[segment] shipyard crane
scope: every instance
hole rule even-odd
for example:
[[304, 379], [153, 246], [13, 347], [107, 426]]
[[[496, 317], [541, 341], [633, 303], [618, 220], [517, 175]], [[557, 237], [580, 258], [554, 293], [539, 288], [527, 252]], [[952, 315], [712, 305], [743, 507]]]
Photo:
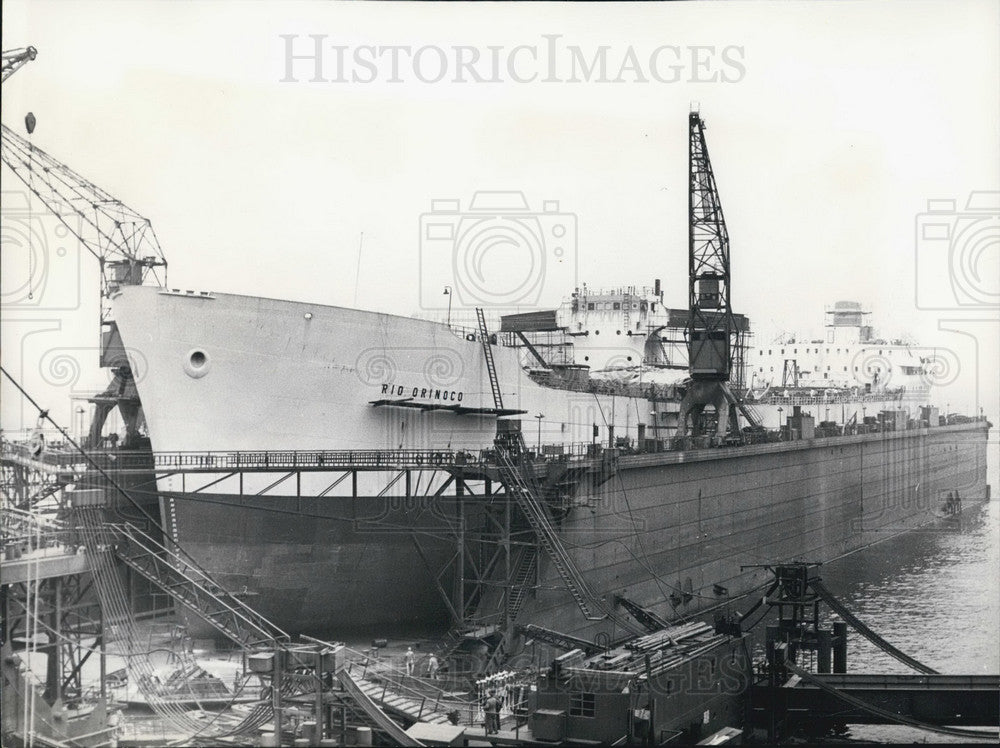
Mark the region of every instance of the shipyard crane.
[[[3, 124], [0, 158], [66, 227], [98, 261], [100, 266], [100, 329], [101, 335], [99, 363], [113, 372], [113, 382], [104, 392], [92, 399], [97, 407], [88, 440], [92, 445], [97, 442], [108, 414], [116, 407], [120, 408], [127, 429], [126, 442], [137, 433], [139, 403], [127, 357], [112, 315], [111, 298], [122, 286], [154, 283], [161, 286], [165, 284], [167, 263], [149, 220]], [[38, 54], [32, 46], [3, 53], [3, 81]], [[29, 136], [34, 127], [34, 116], [28, 114]]]
[[698, 423], [706, 405], [713, 405], [717, 420], [715, 437], [720, 440], [738, 432], [737, 408], [752, 425], [759, 425], [755, 417], [732, 392], [729, 383], [741, 341], [741, 330], [731, 306], [731, 271], [728, 233], [704, 134], [705, 126], [698, 111], [689, 113], [689, 314], [686, 329], [688, 347], [690, 380], [679, 413], [678, 436], [685, 437], [690, 427], [698, 436]]
[[2, 52], [2, 78], [0, 82], [6, 81], [10, 76], [26, 63], [35, 59], [37, 55], [37, 50], [31, 46], [26, 47]]

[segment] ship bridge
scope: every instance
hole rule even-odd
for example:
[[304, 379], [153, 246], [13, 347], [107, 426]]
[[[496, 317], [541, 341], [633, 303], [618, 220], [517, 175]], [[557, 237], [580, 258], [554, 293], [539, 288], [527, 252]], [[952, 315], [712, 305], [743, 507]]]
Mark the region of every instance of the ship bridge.
[[[500, 330], [505, 344], [525, 349], [525, 365], [557, 368], [576, 367], [592, 372], [650, 367], [661, 367], [686, 372], [688, 368], [685, 332], [691, 311], [665, 306], [658, 278], [652, 287], [627, 286], [609, 289], [594, 289], [583, 284], [558, 309], [503, 315]], [[735, 315], [739, 331], [749, 337], [749, 319], [742, 315]]]

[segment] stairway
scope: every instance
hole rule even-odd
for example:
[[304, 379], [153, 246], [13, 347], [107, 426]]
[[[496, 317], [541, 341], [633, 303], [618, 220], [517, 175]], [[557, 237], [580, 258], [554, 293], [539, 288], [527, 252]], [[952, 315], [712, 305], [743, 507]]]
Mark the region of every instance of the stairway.
[[131, 524], [113, 526], [116, 555], [126, 564], [182, 605], [192, 611], [240, 646], [248, 647], [288, 640], [288, 635], [247, 606], [241, 601], [224, 590], [191, 560], [159, 544], [151, 537]]
[[435, 682], [408, 675], [399, 670], [385, 667], [379, 663], [350, 661], [345, 668], [345, 672], [361, 692], [381, 709], [409, 722], [421, 722], [433, 724], [451, 724], [447, 714], [457, 710], [461, 717], [468, 719], [470, 703], [458, 700], [438, 687]]
[[522, 470], [515, 462], [523, 459], [524, 452], [523, 437], [519, 433], [513, 438], [497, 438], [495, 442], [502, 481], [510, 494], [514, 497], [533, 530], [541, 545], [545, 549], [558, 573], [586, 618], [590, 620], [601, 620], [604, 616], [593, 614], [589, 601], [593, 601], [593, 596], [550, 522], [546, 510], [536, 498], [537, 493], [527, 481], [535, 482], [529, 470]]
[[419, 746], [423, 744], [411, 737], [382, 710], [377, 703], [361, 686], [353, 677], [347, 669], [341, 669], [337, 674], [338, 681], [344, 690], [351, 698], [353, 702], [366, 717], [366, 722], [387, 735], [391, 744], [403, 746]]
[[510, 623], [515, 621], [522, 605], [529, 592], [535, 585], [535, 581], [537, 562], [537, 549], [533, 546], [524, 546], [520, 550], [513, 570], [510, 591], [507, 603], [507, 619]]
[[738, 401], [737, 406], [753, 428], [760, 428], [764, 424], [760, 414], [750, 403], [742, 401]]
[[[594, 596], [550, 522], [548, 509], [540, 503], [541, 488], [525, 456], [527, 451], [521, 430], [508, 430], [501, 434], [499, 430], [494, 442], [501, 479], [507, 491], [517, 502], [540, 544], [545, 550], [564, 583], [587, 620], [596, 621], [611, 618], [630, 630], [636, 631], [634, 624], [605, 606]], [[495, 406], [499, 414], [503, 409], [503, 402], [482, 308], [476, 308], [479, 331]], [[509, 628], [491, 658], [491, 663], [504, 656], [510, 634]], [[591, 609], [591, 604], [602, 610], [600, 615], [595, 615]], [[524, 596], [522, 587], [517, 604], [518, 609]]]

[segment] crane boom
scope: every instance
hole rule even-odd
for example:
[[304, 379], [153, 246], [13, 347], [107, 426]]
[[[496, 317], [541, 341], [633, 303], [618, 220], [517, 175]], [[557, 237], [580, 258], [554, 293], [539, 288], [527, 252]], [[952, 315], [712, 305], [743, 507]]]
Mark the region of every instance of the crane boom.
[[0, 158], [29, 188], [99, 262], [101, 267], [101, 328], [107, 328], [112, 323], [110, 298], [122, 285], [139, 285], [155, 280], [159, 286], [165, 283], [167, 263], [149, 220], [47, 153], [35, 146], [3, 124], [0, 142]]
[[[112, 316], [111, 298], [123, 285], [165, 284], [167, 263], [149, 220], [3, 124], [0, 128], [0, 160], [7, 165], [99, 262], [100, 266], [100, 365], [111, 370], [114, 378], [106, 390], [89, 400], [96, 405], [87, 442], [92, 445], [98, 444], [107, 415], [116, 408], [121, 411], [126, 428], [125, 445], [135, 444], [139, 433], [141, 408], [129, 360]], [[3, 82], [38, 53], [32, 46], [3, 52]], [[30, 113], [26, 119], [29, 133], [34, 129], [34, 117]]]
[[0, 83], [4, 82], [15, 72], [26, 63], [35, 59], [37, 55], [37, 50], [31, 46], [2, 52], [2, 78], [0, 78]]
[[[744, 333], [732, 312], [729, 237], [704, 134], [705, 126], [697, 110], [689, 113], [689, 315], [686, 331], [689, 359], [689, 379], [678, 416], [678, 436], [683, 442], [691, 429], [696, 437], [709, 436], [716, 445], [728, 438], [741, 440], [737, 412], [742, 413], [752, 428], [759, 426], [758, 418], [733, 393], [729, 383], [735, 369], [738, 379]], [[715, 422], [713, 435], [704, 418], [706, 406], [710, 406]]]
[[734, 339], [737, 329], [731, 309], [730, 286], [729, 238], [704, 134], [704, 123], [697, 111], [689, 114], [690, 151], [689, 156], [689, 298], [690, 314], [688, 326], [690, 373], [693, 378], [728, 382], [732, 368]]

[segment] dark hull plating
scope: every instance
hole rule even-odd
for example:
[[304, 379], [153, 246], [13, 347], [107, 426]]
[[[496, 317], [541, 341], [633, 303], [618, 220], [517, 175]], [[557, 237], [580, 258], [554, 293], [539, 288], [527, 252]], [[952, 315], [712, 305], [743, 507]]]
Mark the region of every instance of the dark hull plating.
[[[768, 578], [768, 571], [740, 567], [793, 560], [827, 561], [893, 535], [924, 526], [941, 526], [941, 509], [951, 491], [957, 491], [965, 506], [986, 499], [987, 424], [981, 423], [736, 448], [622, 457], [619, 471], [598, 488], [579, 492], [559, 526], [563, 541], [595, 593], [610, 601], [618, 593], [671, 619], [698, 614], [753, 590]], [[444, 597], [454, 594], [455, 498], [403, 508], [387, 499], [304, 498], [280, 505], [273, 497], [172, 494], [165, 503], [181, 543], [228, 588], [245, 593], [247, 602], [289, 632], [335, 634], [363, 630], [373, 635], [413, 627], [445, 627], [450, 619]], [[585, 620], [546, 557], [539, 559], [538, 584], [523, 603], [518, 619], [575, 634], [609, 630], [612, 624]], [[485, 522], [481, 508], [467, 502], [466, 519], [470, 533]]]

